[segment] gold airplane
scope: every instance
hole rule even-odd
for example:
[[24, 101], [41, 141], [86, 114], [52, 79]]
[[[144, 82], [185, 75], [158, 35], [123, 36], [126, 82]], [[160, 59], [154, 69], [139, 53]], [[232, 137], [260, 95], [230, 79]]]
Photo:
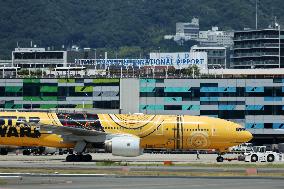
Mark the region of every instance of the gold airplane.
[[36, 112], [0, 112], [0, 145], [29, 146], [40, 146], [62, 148], [73, 148], [75, 153], [67, 156], [65, 161], [92, 161], [92, 156], [88, 154], [83, 154], [86, 148], [105, 148], [107, 152], [111, 152], [114, 155], [132, 157], [141, 155], [142, 149], [147, 148], [180, 149], [180, 150], [197, 149], [215, 149], [220, 153], [216, 160], [221, 163], [224, 158], [220, 155], [227, 151], [229, 147], [235, 146], [252, 140], [252, 134], [244, 129], [241, 125], [228, 121], [216, 118], [198, 116], [176, 115], [158, 115], [132, 114], [100, 114], [78, 113], [58, 113]]

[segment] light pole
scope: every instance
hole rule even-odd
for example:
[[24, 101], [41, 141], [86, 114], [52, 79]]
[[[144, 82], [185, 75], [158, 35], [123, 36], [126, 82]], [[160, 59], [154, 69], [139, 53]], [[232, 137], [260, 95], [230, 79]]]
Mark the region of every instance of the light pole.
[[96, 66], [96, 61], [97, 57], [96, 53], [96, 49], [94, 49], [95, 53], [95, 64]]
[[[82, 102], [83, 107], [83, 111], [85, 108], [85, 99], [83, 97], [83, 104]], [[87, 93], [84, 93], [86, 97], [89, 97]]]
[[281, 59], [281, 33], [280, 24], [278, 24], [279, 34], [279, 67], [280, 69]]

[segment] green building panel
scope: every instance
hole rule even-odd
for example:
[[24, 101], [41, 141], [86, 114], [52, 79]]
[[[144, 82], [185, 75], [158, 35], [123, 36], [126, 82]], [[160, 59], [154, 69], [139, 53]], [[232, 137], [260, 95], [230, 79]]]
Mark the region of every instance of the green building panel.
[[81, 108], [88, 109], [92, 109], [93, 108], [93, 104], [77, 104], [75, 108]]
[[40, 79], [34, 79], [26, 78], [28, 79], [23, 79], [23, 83], [40, 83]]
[[41, 96], [43, 97], [35, 96], [27, 96], [23, 97], [23, 100], [26, 101], [57, 101], [58, 97], [56, 96]]
[[21, 104], [14, 104], [13, 109], [22, 109], [23, 107], [23, 105]]
[[58, 87], [56, 86], [41, 86], [40, 88], [40, 92], [57, 92], [58, 91]]
[[5, 101], [4, 108], [9, 109], [21, 109], [22, 108], [22, 104], [14, 104], [14, 101], [7, 101], [6, 103]]
[[75, 86], [75, 92], [93, 92], [93, 87], [91, 86]]
[[6, 102], [5, 104], [5, 108], [8, 109], [12, 109], [12, 108], [14, 105], [14, 103], [12, 102]]
[[40, 97], [36, 96], [24, 96], [23, 99], [25, 101], [42, 101], [42, 99]]
[[20, 86], [6, 86], [5, 88], [5, 92], [16, 92], [14, 93], [18, 92], [22, 92], [22, 87]]
[[42, 101], [57, 101], [58, 99], [58, 97], [56, 96], [43, 96], [41, 97]]
[[93, 83], [99, 84], [108, 83], [119, 83], [119, 79], [95, 79], [94, 78]]
[[41, 104], [40, 107], [40, 109], [46, 109], [57, 108], [57, 104]]
[[65, 78], [67, 79], [58, 79], [58, 83], [76, 83], [75, 79], [69, 79]]

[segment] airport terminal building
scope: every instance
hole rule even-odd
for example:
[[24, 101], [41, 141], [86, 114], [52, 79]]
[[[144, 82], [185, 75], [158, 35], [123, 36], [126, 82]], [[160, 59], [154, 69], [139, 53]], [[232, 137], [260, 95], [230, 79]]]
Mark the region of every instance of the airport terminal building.
[[198, 115], [216, 117], [229, 120], [240, 123], [252, 132], [255, 136], [256, 142], [265, 143], [263, 144], [284, 142], [284, 79], [173, 79], [150, 79], [134, 78], [112, 79], [103, 78], [99, 79], [84, 78], [56, 79], [43, 78], [45, 79], [0, 79], [0, 108], [7, 110], [14, 109], [60, 111], [64, 110], [73, 111], [85, 111], [99, 113], [134, 113], [157, 114], [175, 114]]

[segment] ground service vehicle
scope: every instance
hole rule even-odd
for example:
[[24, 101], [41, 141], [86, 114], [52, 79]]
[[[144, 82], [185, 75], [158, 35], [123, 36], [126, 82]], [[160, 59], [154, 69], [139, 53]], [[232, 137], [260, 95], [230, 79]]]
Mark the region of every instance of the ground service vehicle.
[[244, 154], [246, 163], [247, 162], [269, 162], [280, 161], [282, 156], [281, 155], [280, 153], [275, 152], [266, 150], [266, 146], [254, 146], [253, 149], [253, 151], [248, 152]]

